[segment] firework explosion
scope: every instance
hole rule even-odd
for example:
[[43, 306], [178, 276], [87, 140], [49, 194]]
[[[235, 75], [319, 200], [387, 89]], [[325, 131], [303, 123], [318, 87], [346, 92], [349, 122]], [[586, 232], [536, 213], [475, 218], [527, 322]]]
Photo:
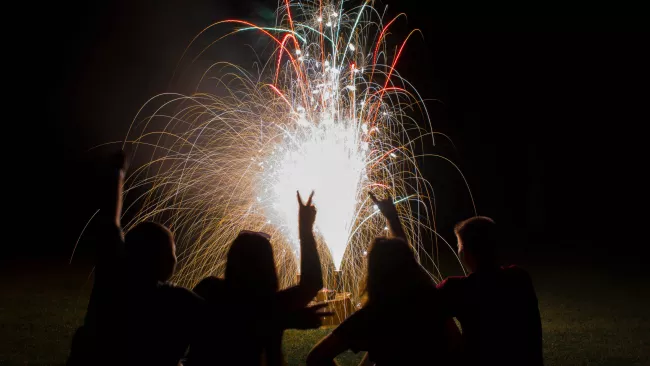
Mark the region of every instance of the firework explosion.
[[[227, 24], [235, 28], [228, 36], [242, 32], [256, 32], [269, 40], [274, 50], [255, 74], [230, 63], [216, 63], [206, 70], [201, 82], [223, 91], [217, 95], [198, 90], [192, 95], [164, 94], [155, 96], [145, 106], [156, 105], [154, 113], [143, 115], [144, 107], [135, 119], [125, 141], [134, 145], [134, 152], [151, 149], [147, 164], [136, 170], [129, 179], [127, 191], [136, 196], [132, 207], [141, 207], [127, 228], [147, 219], [162, 222], [174, 230], [181, 255], [177, 281], [191, 286], [206, 275], [223, 275], [228, 246], [241, 230], [263, 231], [271, 235], [281, 284], [284, 288], [296, 281], [298, 247], [296, 189], [305, 197], [314, 189], [314, 202], [318, 210], [315, 228], [327, 285], [334, 269], [342, 270], [345, 289], [357, 297], [365, 265], [366, 250], [373, 237], [387, 234], [384, 220], [368, 196], [370, 191], [381, 197], [389, 194], [394, 198], [410, 242], [416, 247], [425, 241], [439, 243], [434, 226], [432, 188], [419, 171], [415, 149], [417, 144], [432, 144], [434, 135], [424, 104], [412, 86], [400, 77], [395, 67], [410, 35], [390, 51], [386, 43], [389, 28], [400, 16], [384, 24], [382, 15], [367, 2], [344, 12], [343, 3], [286, 1], [278, 8], [277, 27], [263, 27], [240, 20], [227, 20], [213, 24], [196, 37], [195, 42], [209, 28]], [[434, 259], [433, 278], [441, 277]], [[421, 116], [419, 125], [413, 114]]]

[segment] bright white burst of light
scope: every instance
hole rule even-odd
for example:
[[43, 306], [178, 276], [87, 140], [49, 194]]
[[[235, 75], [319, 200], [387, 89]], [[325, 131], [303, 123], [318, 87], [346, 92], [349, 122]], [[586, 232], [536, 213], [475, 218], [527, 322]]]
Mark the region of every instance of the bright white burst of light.
[[268, 164], [271, 168], [265, 171], [264, 184], [272, 184], [272, 190], [265, 211], [272, 217], [276, 225], [283, 227], [291, 241], [298, 247], [297, 218], [297, 209], [295, 192], [297, 188], [303, 197], [308, 197], [311, 191], [315, 191], [314, 202], [318, 209], [316, 228], [330, 249], [335, 266], [339, 270], [355, 219], [356, 208], [363, 188], [363, 174], [366, 168], [366, 153], [360, 149], [359, 141], [363, 138], [356, 125], [348, 121], [333, 122], [329, 119], [325, 119], [301, 129], [289, 137], [285, 137], [285, 150], [272, 155]]

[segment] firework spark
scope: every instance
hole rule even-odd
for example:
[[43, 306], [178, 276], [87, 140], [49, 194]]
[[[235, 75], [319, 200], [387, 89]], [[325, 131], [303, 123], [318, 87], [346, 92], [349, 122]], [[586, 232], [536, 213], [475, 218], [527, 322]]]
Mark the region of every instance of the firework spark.
[[[205, 29], [227, 24], [236, 28], [229, 36], [242, 32], [256, 32], [269, 40], [274, 49], [256, 73], [229, 63], [216, 63], [206, 71], [199, 85], [208, 85], [221, 91], [218, 96], [199, 89], [192, 95], [160, 94], [151, 99], [136, 117], [125, 141], [141, 151], [145, 146], [152, 150], [147, 164], [136, 170], [129, 180], [128, 192], [133, 195], [144, 188], [146, 192], [136, 197], [132, 207], [141, 207], [127, 227], [148, 219], [163, 222], [173, 229], [182, 254], [178, 281], [191, 285], [206, 275], [223, 273], [226, 252], [234, 237], [242, 230], [256, 230], [271, 233], [282, 286], [287, 286], [295, 281], [298, 247], [296, 189], [306, 196], [314, 189], [314, 202], [318, 209], [316, 229], [326, 276], [330, 276], [333, 268], [343, 270], [346, 289], [358, 296], [360, 279], [365, 269], [365, 253], [372, 238], [385, 234], [385, 223], [368, 197], [368, 192], [395, 197], [398, 209], [411, 243], [416, 246], [425, 240], [437, 242], [431, 186], [418, 170], [416, 144], [433, 143], [434, 134], [424, 104], [414, 88], [399, 76], [396, 66], [409, 37], [389, 51], [386, 41], [389, 28], [399, 16], [384, 24], [380, 13], [367, 2], [345, 12], [343, 4], [314, 1], [290, 2], [286, 0], [278, 10], [278, 26], [264, 27], [240, 20], [228, 20], [216, 23]], [[155, 110], [150, 114], [142, 112], [153, 105]], [[433, 270], [432, 276], [439, 277], [440, 271]]]

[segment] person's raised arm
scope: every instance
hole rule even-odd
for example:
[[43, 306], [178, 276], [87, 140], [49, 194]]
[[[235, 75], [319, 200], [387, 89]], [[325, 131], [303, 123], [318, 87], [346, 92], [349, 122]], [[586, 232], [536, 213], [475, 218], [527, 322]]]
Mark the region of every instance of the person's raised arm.
[[[124, 153], [120, 151], [97, 165], [97, 195], [99, 210], [94, 219], [96, 252], [95, 257], [94, 282], [85, 318], [84, 324], [94, 331], [100, 328], [105, 329], [114, 329], [114, 323], [124, 314], [119, 314], [119, 310], [115, 310], [120, 301], [121, 291], [125, 257], [123, 236], [120, 221], [122, 209], [122, 188], [124, 179], [125, 163]], [[103, 339], [104, 344], [113, 344], [107, 339]], [[109, 337], [110, 333], [104, 332]]]
[[285, 329], [299, 329], [303, 330], [308, 329], [318, 329], [322, 324], [322, 320], [326, 317], [334, 316], [334, 312], [320, 311], [327, 308], [328, 304], [324, 303], [321, 303], [290, 312], [284, 321], [282, 328]]
[[312, 202], [314, 193], [313, 190], [305, 204], [297, 191], [297, 197], [299, 208], [299, 230], [301, 255], [300, 266], [300, 273], [301, 273], [299, 285], [305, 294], [305, 304], [311, 300], [323, 286], [321, 265], [315, 238], [313, 231], [317, 211]]
[[370, 197], [374, 203], [379, 209], [382, 214], [387, 220], [388, 227], [392, 236], [406, 240], [407, 238], [404, 230], [401, 223], [398, 215], [397, 210], [393, 202], [392, 197], [388, 196], [387, 198], [380, 200], [376, 198], [374, 194], [371, 192], [369, 192]]
[[112, 188], [114, 189], [111, 199], [113, 200], [108, 203], [111, 204], [107, 208], [117, 227], [121, 230], [121, 220], [123, 201], [123, 189], [126, 167], [126, 158], [124, 152], [120, 151], [113, 156], [110, 163], [113, 182], [114, 184]]
[[106, 266], [112, 267], [117, 257], [123, 254], [123, 237], [120, 219], [122, 212], [122, 198], [124, 179], [126, 167], [126, 161], [124, 153], [120, 151], [109, 158], [108, 161], [102, 169], [104, 171], [100, 175], [102, 181], [98, 183], [100, 188], [98, 220], [100, 227], [99, 240], [97, 244], [97, 261], [96, 265], [100, 267]]
[[335, 361], [335, 357], [349, 349], [349, 346], [338, 336], [334, 333], [331, 333], [320, 341], [310, 352], [307, 357], [306, 362], [306, 366], [336, 366], [339, 364]]
[[300, 280], [299, 284], [280, 292], [280, 296], [281, 302], [292, 309], [302, 308], [312, 300], [323, 286], [322, 271], [319, 256], [313, 231], [313, 228], [316, 216], [316, 209], [312, 203], [313, 191], [305, 204], [297, 191], [297, 197], [299, 208], [299, 227], [300, 249]]

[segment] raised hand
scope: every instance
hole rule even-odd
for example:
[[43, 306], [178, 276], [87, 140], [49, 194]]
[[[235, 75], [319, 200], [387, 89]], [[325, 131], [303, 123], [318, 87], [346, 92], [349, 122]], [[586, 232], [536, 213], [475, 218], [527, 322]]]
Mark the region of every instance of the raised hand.
[[312, 232], [315, 221], [317, 211], [315, 207], [312, 203], [312, 199], [315, 191], [312, 191], [306, 203], [304, 203], [299, 192], [297, 190], [297, 198], [299, 206], [299, 230], [301, 233], [306, 232]]
[[309, 306], [293, 312], [287, 316], [285, 324], [283, 324], [283, 329], [316, 329], [322, 325], [322, 318], [335, 315], [331, 312], [319, 311], [327, 306], [327, 304], [316, 304], [318, 305]]
[[388, 225], [393, 236], [401, 238], [406, 240], [406, 235], [401, 224], [396, 207], [391, 196], [387, 196], [387, 198], [380, 200], [371, 192], [369, 192], [370, 198], [379, 209], [383, 216], [387, 219]]
[[123, 194], [123, 189], [125, 174], [127, 167], [127, 160], [123, 150], [121, 150], [112, 157], [111, 162], [112, 168], [115, 176], [116, 182], [116, 190], [117, 190], [115, 198], [114, 212], [116, 224], [120, 227], [120, 219], [122, 214]]
[[292, 289], [285, 290], [286, 293], [290, 293], [289, 297], [293, 309], [298, 309], [307, 305], [316, 295], [319, 290], [323, 287], [322, 272], [321, 265], [313, 229], [316, 217], [316, 209], [312, 204], [312, 200], [314, 194], [313, 190], [305, 204], [297, 191], [297, 198], [299, 206], [299, 228], [300, 250], [300, 283]]
[[369, 196], [374, 203], [379, 209], [383, 216], [389, 220], [394, 218], [398, 218], [397, 210], [390, 195], [387, 196], [387, 198], [381, 200], [376, 197], [372, 192], [369, 192]]
[[97, 159], [96, 166], [97, 171], [95, 176], [97, 187], [96, 192], [101, 216], [105, 217], [116, 224], [119, 228], [122, 209], [122, 201], [123, 187], [126, 168], [126, 159], [124, 151], [120, 150], [110, 155], [103, 157]]

